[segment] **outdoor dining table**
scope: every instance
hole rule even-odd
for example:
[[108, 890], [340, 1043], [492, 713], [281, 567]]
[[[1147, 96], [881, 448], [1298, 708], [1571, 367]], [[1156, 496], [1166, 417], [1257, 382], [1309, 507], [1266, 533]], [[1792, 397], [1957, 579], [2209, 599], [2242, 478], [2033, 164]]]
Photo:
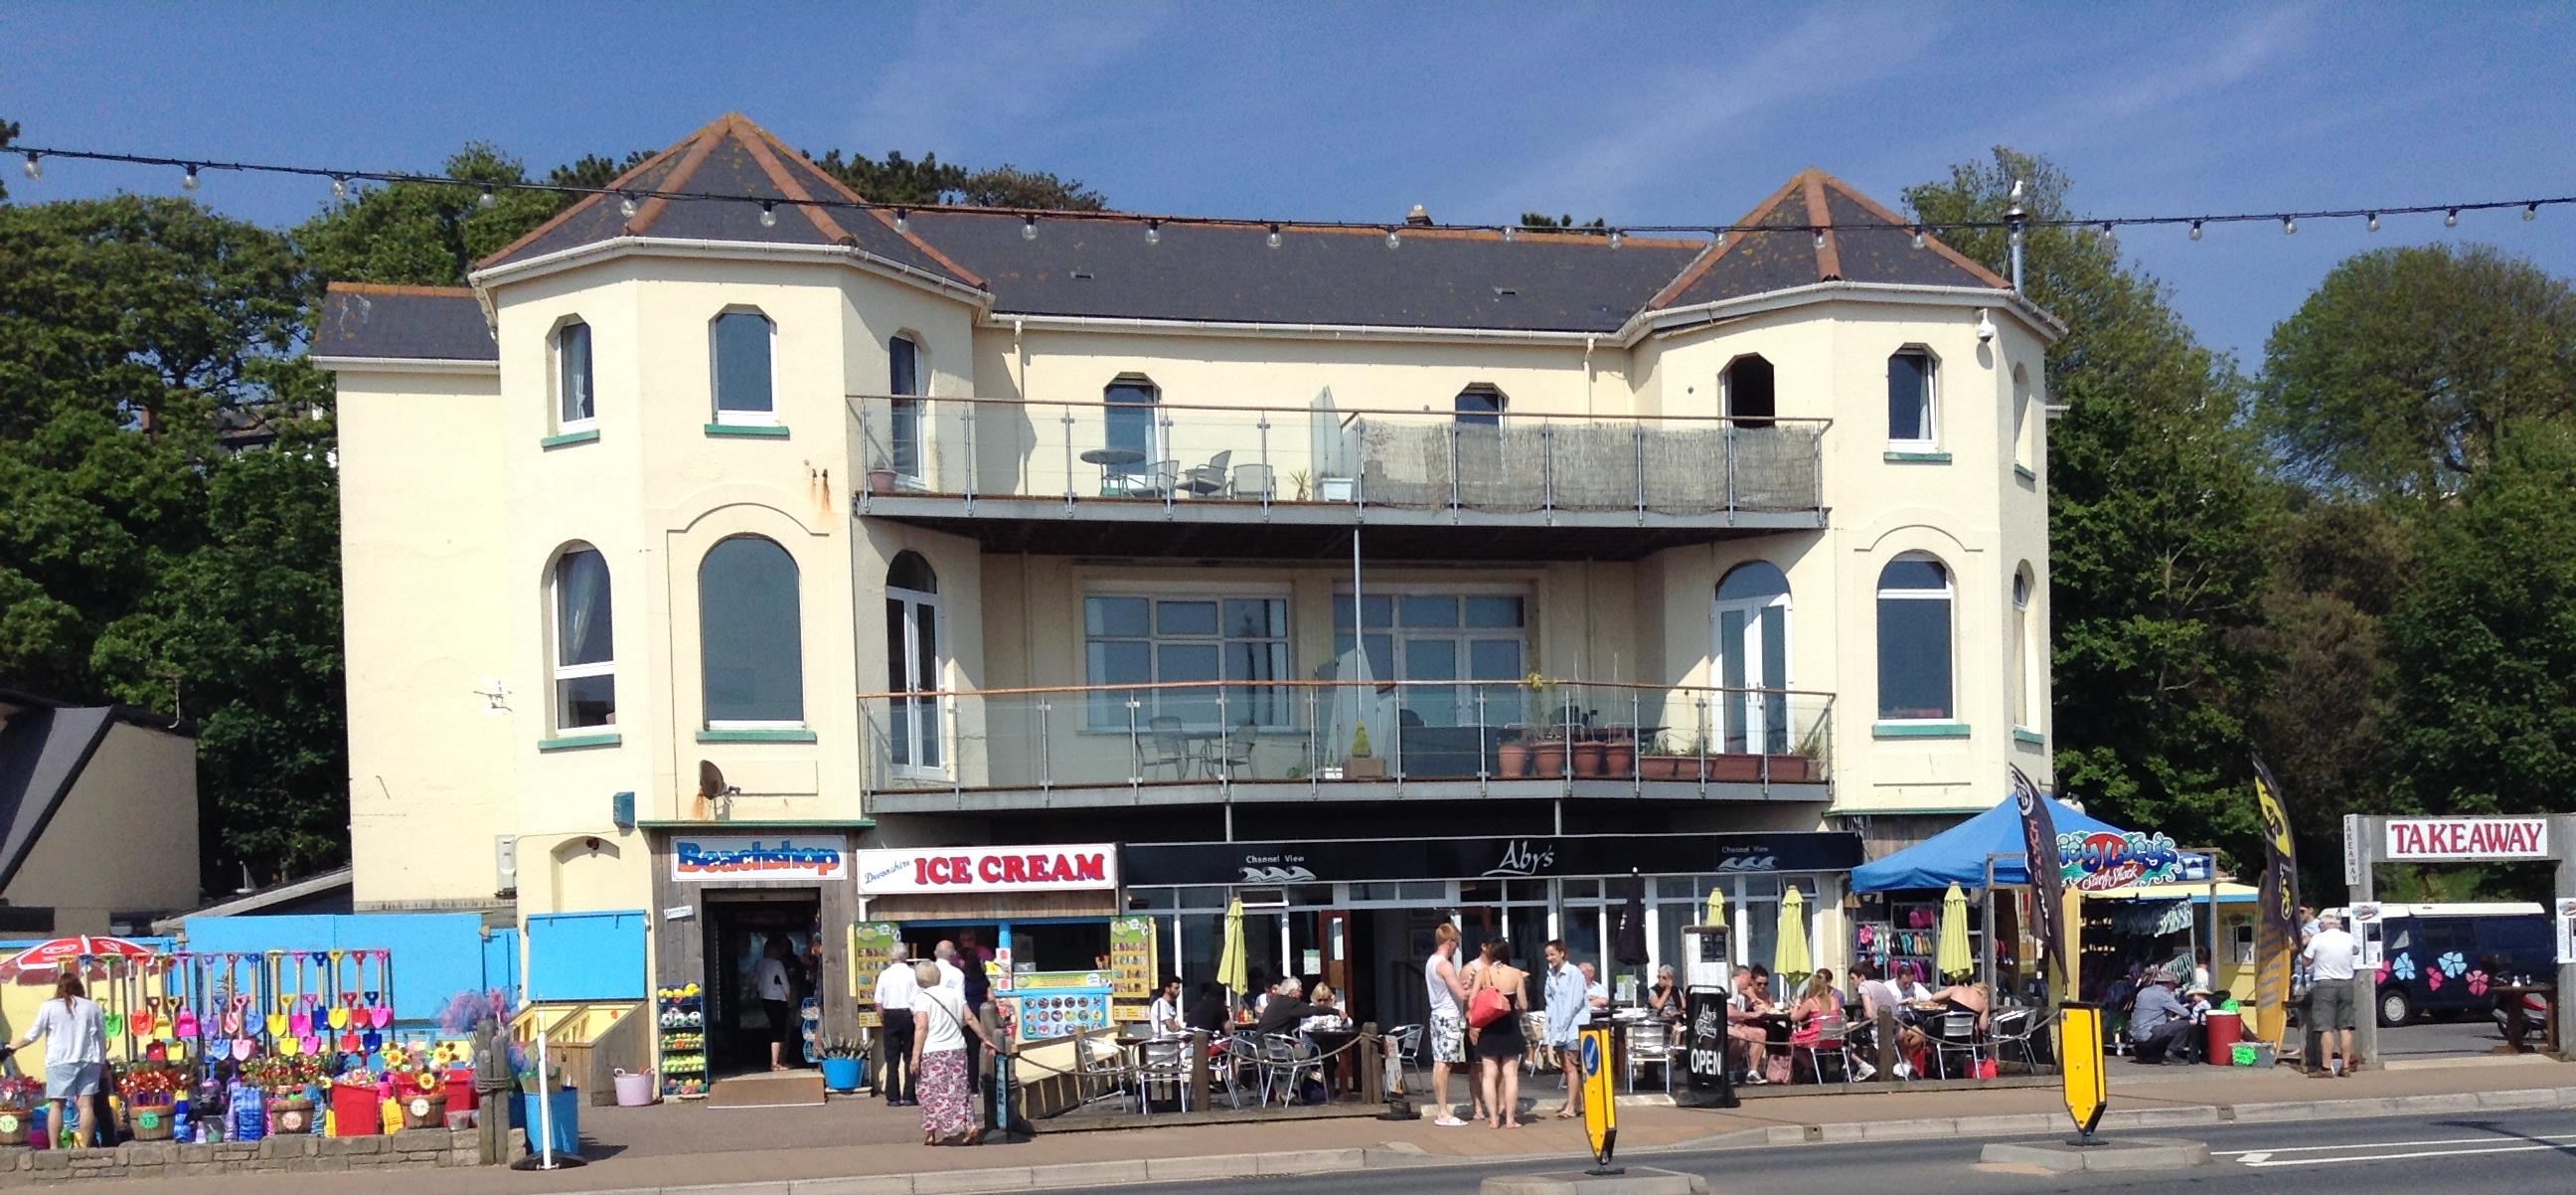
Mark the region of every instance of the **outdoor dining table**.
[[1324, 1057], [1324, 1078], [1328, 1099], [1339, 1098], [1342, 1094], [1359, 1095], [1359, 1066], [1346, 1064], [1363, 1063], [1354, 1049], [1343, 1049], [1360, 1039], [1356, 1028], [1339, 1030], [1320, 1029], [1306, 1030], [1304, 1034]]
[[1127, 467], [1143, 463], [1146, 458], [1143, 452], [1131, 449], [1099, 448], [1087, 450], [1078, 455], [1080, 460], [1100, 467], [1102, 474], [1102, 490], [1104, 494], [1111, 492], [1111, 478], [1128, 476]]

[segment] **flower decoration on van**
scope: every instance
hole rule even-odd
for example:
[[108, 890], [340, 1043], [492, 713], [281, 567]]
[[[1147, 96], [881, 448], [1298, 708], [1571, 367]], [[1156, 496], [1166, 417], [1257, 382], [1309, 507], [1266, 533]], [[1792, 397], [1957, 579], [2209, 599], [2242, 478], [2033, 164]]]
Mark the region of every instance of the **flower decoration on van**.
[[2393, 960], [2393, 974], [2401, 981], [2413, 981], [2417, 976], [2417, 964], [2410, 953], [2398, 953]]
[[2469, 968], [2463, 953], [2456, 951], [2443, 953], [2438, 960], [2438, 965], [2444, 974], [2455, 979], [2463, 976]]
[[2489, 975], [2482, 970], [2471, 970], [2465, 978], [2472, 996], [2485, 996], [2488, 990], [2490, 981]]
[[2444, 975], [2437, 965], [2425, 971], [2424, 978], [2427, 990], [2437, 992], [2441, 989], [2444, 981]]

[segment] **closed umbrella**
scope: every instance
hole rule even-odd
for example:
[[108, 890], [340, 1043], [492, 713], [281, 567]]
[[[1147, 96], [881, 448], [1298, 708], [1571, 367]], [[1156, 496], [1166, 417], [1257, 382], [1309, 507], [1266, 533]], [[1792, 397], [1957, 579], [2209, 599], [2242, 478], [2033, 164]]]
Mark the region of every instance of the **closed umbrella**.
[[1727, 925], [1726, 902], [1723, 888], [1712, 888], [1707, 897], [1703, 921], [1707, 925]]
[[1785, 887], [1779, 904], [1777, 944], [1773, 971], [1783, 977], [1804, 976], [1813, 970], [1806, 928], [1804, 894], [1793, 884]]
[[1964, 974], [1972, 969], [1974, 962], [1969, 942], [1967, 899], [1959, 884], [1951, 883], [1944, 894], [1936, 957], [1936, 969], [1944, 977]]
[[1645, 965], [1649, 960], [1646, 938], [1642, 879], [1633, 872], [1626, 899], [1620, 910], [1614, 945], [1616, 962], [1624, 967]]
[[1236, 898], [1230, 900], [1225, 914], [1223, 942], [1216, 980], [1230, 992], [1240, 992], [1248, 987], [1248, 970], [1243, 927], [1243, 910], [1240, 900]]

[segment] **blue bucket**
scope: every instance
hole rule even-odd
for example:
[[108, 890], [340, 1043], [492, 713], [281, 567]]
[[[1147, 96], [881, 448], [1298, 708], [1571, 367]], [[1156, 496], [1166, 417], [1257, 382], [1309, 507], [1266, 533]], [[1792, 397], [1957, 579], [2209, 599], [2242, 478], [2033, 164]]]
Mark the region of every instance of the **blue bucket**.
[[525, 1128], [530, 1140], [530, 1154], [541, 1152], [544, 1144], [537, 1139], [539, 1128], [538, 1103], [542, 1097], [551, 1103], [552, 1148], [557, 1154], [578, 1154], [581, 1093], [577, 1088], [563, 1087], [546, 1097], [522, 1092], [514, 1102], [514, 1127]]
[[860, 1089], [865, 1083], [866, 1067], [865, 1060], [856, 1058], [827, 1057], [821, 1061], [821, 1071], [827, 1089], [836, 1092], [851, 1092]]

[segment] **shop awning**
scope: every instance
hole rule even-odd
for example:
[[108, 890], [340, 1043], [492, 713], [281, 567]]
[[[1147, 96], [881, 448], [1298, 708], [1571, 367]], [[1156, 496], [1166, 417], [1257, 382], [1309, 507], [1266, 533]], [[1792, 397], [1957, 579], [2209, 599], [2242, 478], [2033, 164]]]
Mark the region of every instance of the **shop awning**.
[[[2009, 855], [1994, 860], [1994, 881], [2001, 886], [2027, 884], [2022, 825], [2013, 800], [2007, 800], [1922, 843], [1857, 867], [1852, 874], [1852, 890], [1857, 893], [1944, 888], [1953, 882], [1970, 889], [1985, 885], [1989, 855]], [[2052, 799], [2050, 803], [2068, 889], [2106, 891], [2146, 884], [2170, 883], [2208, 877], [2208, 857], [2180, 852], [2166, 836], [2123, 830]]]

